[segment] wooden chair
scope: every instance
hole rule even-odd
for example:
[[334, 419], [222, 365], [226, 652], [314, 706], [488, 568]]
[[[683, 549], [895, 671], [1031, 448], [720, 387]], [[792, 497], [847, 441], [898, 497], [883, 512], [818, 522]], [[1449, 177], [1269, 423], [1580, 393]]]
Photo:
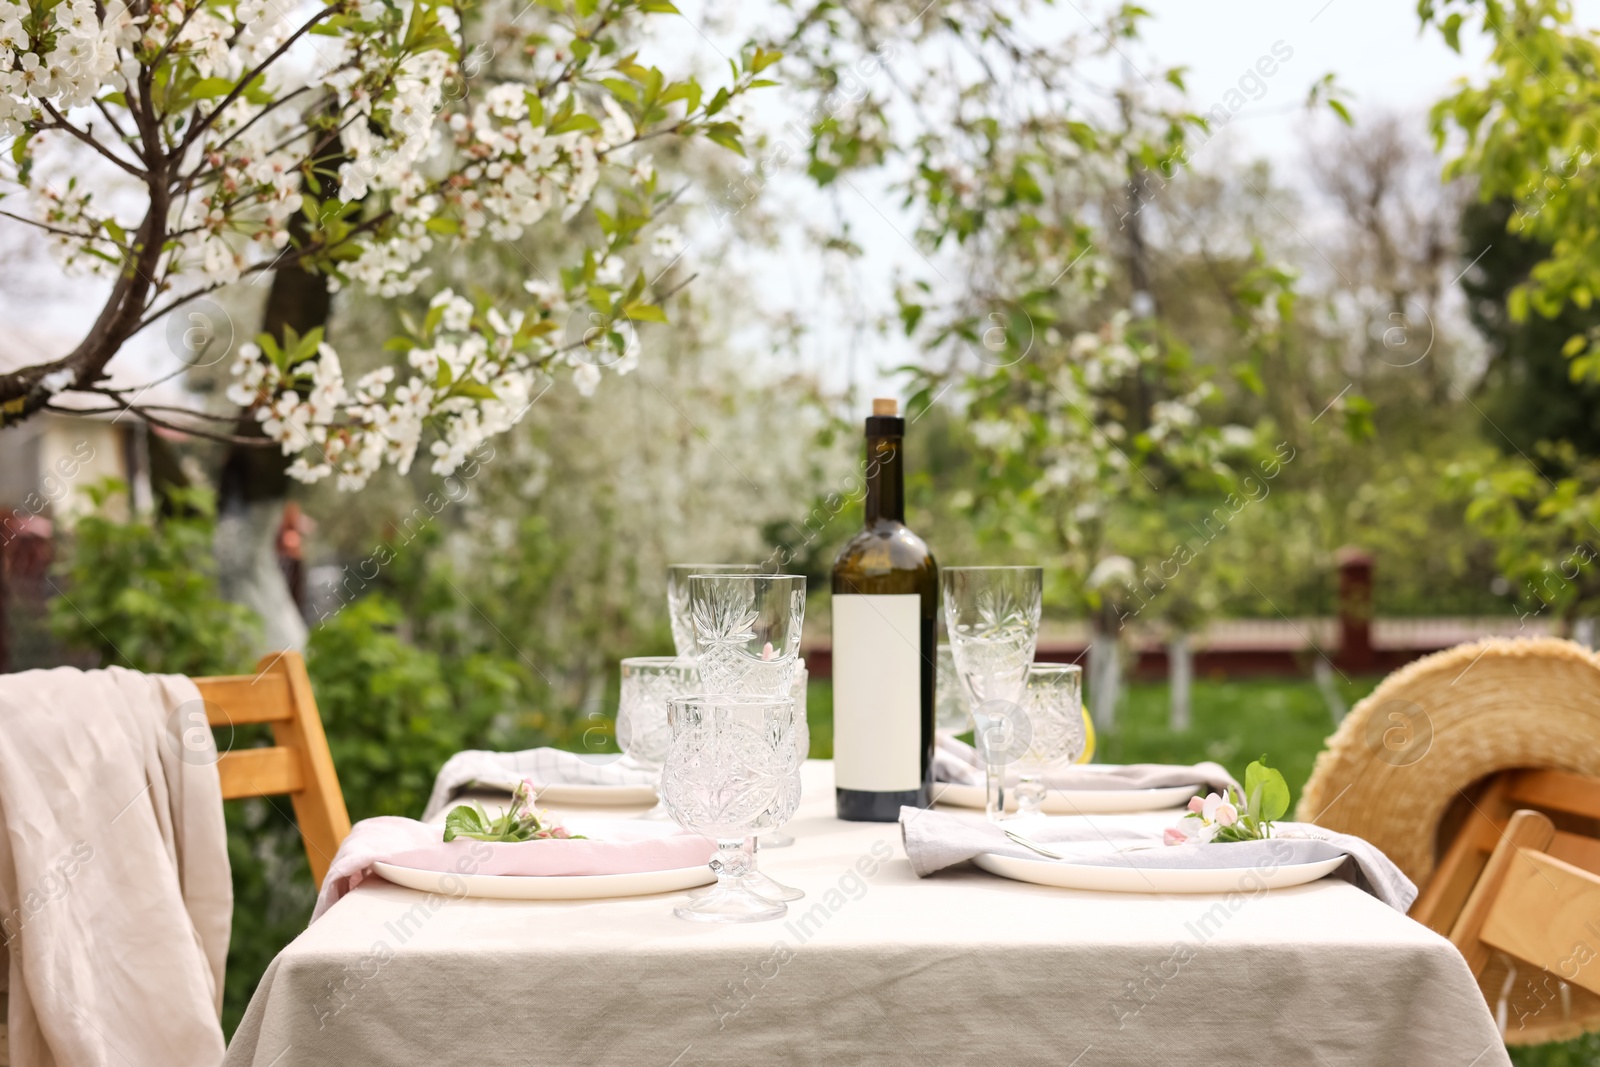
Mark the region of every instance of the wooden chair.
[[1446, 843], [1439, 862], [1410, 912], [1412, 918], [1449, 937], [1497, 851], [1509, 847], [1507, 840], [1514, 813], [1526, 808], [1550, 816], [1551, 835], [1543, 840], [1533, 839], [1532, 847], [1564, 863], [1600, 875], [1600, 781], [1570, 772], [1547, 770], [1510, 770], [1491, 776], [1474, 794], [1464, 793], [1455, 813], [1444, 822]]
[[[289, 795], [316, 885], [320, 887], [335, 853], [351, 826], [303, 660], [297, 652], [287, 651], [262, 658], [254, 675], [194, 678], [205, 704], [206, 715], [223, 752], [217, 765], [224, 800]], [[230, 749], [229, 728], [255, 723], [271, 723], [275, 743], [273, 747]]]
[[1600, 875], [1546, 853], [1557, 833], [1551, 820], [1540, 812], [1524, 809], [1515, 812], [1451, 931], [1450, 938], [1462, 952], [1476, 976], [1481, 976], [1495, 948], [1591, 993], [1600, 994]]
[[[1600, 780], [1555, 770], [1505, 771], [1490, 778], [1475, 797], [1464, 795], [1468, 811], [1457, 825], [1436, 871], [1411, 910], [1411, 916], [1448, 937], [1460, 950], [1509, 1034], [1563, 995], [1561, 981], [1600, 997], [1600, 841], [1591, 836], [1600, 825]], [[1495, 973], [1489, 971], [1496, 951], [1504, 954]], [[1523, 972], [1522, 982], [1513, 982], [1513, 967]]]

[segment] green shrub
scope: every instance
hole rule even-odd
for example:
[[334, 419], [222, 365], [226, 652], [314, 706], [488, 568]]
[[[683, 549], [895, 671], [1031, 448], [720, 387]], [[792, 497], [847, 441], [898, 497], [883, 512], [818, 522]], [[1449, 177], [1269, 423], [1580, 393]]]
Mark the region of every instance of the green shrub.
[[109, 514], [111, 500], [128, 492], [125, 483], [110, 479], [87, 489], [96, 510], [78, 519], [63, 544], [64, 562], [56, 568], [58, 596], [50, 602], [50, 627], [66, 643], [97, 653], [101, 666], [118, 665], [143, 671], [199, 675], [246, 671], [259, 623], [247, 609], [220, 599], [212, 551], [215, 522], [215, 497], [204, 489], [174, 489], [170, 496], [174, 512], [165, 518], [137, 517], [124, 522]]

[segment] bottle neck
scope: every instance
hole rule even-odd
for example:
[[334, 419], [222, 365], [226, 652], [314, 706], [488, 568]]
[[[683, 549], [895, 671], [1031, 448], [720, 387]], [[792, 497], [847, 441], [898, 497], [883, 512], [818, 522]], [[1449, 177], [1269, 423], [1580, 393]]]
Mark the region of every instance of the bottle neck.
[[870, 526], [881, 518], [904, 523], [904, 497], [902, 455], [902, 437], [898, 435], [869, 435], [867, 439], [867, 455], [865, 509], [865, 522]]

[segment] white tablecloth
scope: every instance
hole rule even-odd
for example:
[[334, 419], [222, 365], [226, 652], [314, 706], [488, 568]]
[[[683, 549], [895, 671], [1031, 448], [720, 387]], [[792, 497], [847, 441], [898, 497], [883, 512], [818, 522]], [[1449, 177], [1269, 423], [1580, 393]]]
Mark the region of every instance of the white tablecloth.
[[965, 866], [919, 880], [911, 872], [894, 825], [836, 821], [830, 763], [811, 761], [792, 848], [762, 852], [762, 868], [807, 892], [783, 921], [720, 927], [684, 922], [670, 914], [675, 895], [601, 901], [527, 902], [432, 898], [373, 879], [356, 889], [284, 950], [265, 975], [227, 1054], [230, 1066], [429, 1064], [684, 1067], [697, 1064], [1046, 1064], [1069, 1067], [1238, 1064], [1481, 1067], [1510, 1063], [1465, 962], [1448, 942], [1347, 883], [1335, 880], [1248, 896], [1143, 896], [1076, 892], [1009, 882]]

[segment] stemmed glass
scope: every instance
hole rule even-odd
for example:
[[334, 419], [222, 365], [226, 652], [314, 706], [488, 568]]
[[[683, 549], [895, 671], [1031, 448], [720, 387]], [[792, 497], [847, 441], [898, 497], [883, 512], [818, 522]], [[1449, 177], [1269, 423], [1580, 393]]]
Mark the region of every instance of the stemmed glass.
[[694, 575], [689, 578], [690, 615], [702, 678], [709, 692], [763, 692], [786, 695], [791, 689], [799, 656], [805, 604], [805, 577], [789, 575]]
[[[700, 689], [700, 679], [693, 661], [670, 657], [631, 657], [621, 660], [620, 698], [616, 724], [617, 742], [626, 755], [645, 768], [656, 772], [659, 796], [659, 775], [670, 746], [671, 732], [667, 717], [667, 703], [670, 698], [695, 692]], [[658, 803], [641, 817], [652, 819], [668, 819], [664, 803], [658, 799]]]
[[679, 564], [668, 565], [667, 587], [669, 618], [676, 651], [678, 657], [692, 659], [696, 654], [693, 624], [690, 615], [689, 578], [697, 574], [758, 574], [761, 568], [754, 564]]
[[1020, 777], [1016, 790], [1018, 809], [1014, 819], [1035, 820], [1043, 817], [1042, 804], [1046, 791], [1044, 772], [1052, 764], [1077, 760], [1087, 742], [1082, 715], [1082, 671], [1078, 665], [1035, 663], [1029, 667], [1023, 704], [1029, 725], [1027, 746], [1018, 758]]
[[986, 814], [991, 821], [999, 821], [1004, 815], [1005, 766], [1027, 749], [1028, 720], [1021, 708], [1029, 668], [1036, 649], [1042, 604], [1042, 568], [1035, 566], [1016, 567], [949, 567], [942, 575], [945, 617], [954, 661], [973, 718], [975, 742], [986, 768]]
[[788, 911], [786, 903], [762, 895], [752, 878], [753, 856], [744, 848], [747, 838], [785, 822], [799, 806], [800, 780], [795, 744], [796, 708], [789, 695], [739, 694], [701, 694], [670, 698], [668, 715], [673, 737], [663, 771], [662, 792], [671, 816], [685, 829], [717, 839], [718, 853], [711, 863], [718, 881], [711, 890], [673, 909], [679, 918], [707, 922], [746, 922], [780, 918]]
[[[808, 700], [808, 673], [803, 659], [797, 662], [794, 684], [791, 690], [797, 711], [795, 737], [797, 761], [802, 763], [809, 758], [810, 746], [810, 736], [807, 716]], [[784, 832], [781, 826], [774, 832], [761, 836], [757, 843], [759, 849], [790, 847], [795, 843], [795, 837]], [[783, 899], [801, 899], [797, 896]]]
[[[690, 612], [699, 668], [706, 691], [719, 694], [759, 694], [792, 698], [797, 675], [805, 604], [805, 577], [790, 575], [694, 574], [689, 577]], [[782, 884], [755, 869], [758, 842], [753, 838], [747, 843], [751, 866], [746, 877], [765, 896], [785, 900], [801, 899], [804, 891]]]
[[950, 644], [939, 644], [936, 653], [935, 722], [936, 730], [944, 734], [957, 735], [972, 728], [972, 720], [956, 669]]

